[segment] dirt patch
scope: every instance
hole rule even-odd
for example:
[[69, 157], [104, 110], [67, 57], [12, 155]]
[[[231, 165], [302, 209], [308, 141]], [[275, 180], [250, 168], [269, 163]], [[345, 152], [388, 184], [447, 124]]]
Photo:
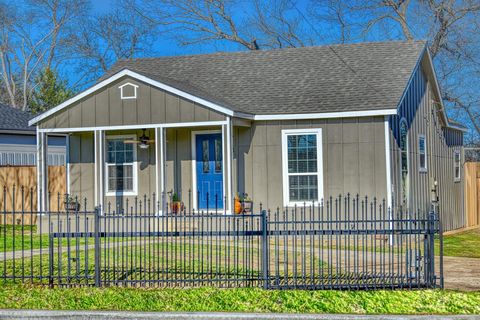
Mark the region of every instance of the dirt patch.
[[[446, 256], [448, 257], [444, 257], [444, 271], [445, 289], [468, 291], [473, 291], [480, 290], [480, 259], [476, 258], [452, 257]], [[437, 257], [436, 266], [439, 266]]]

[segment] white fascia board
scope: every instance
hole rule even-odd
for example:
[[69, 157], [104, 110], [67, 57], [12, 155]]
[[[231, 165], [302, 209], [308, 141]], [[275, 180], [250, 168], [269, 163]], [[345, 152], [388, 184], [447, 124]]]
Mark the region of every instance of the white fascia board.
[[379, 116], [392, 115], [397, 114], [397, 109], [382, 109], [380, 110], [352, 111], [346, 112], [317, 113], [299, 114], [282, 114], [262, 115], [258, 115], [254, 116], [254, 120], [293, 120], [316, 119], [341, 118], [362, 117], [375, 116]]
[[156, 87], [197, 103], [214, 110], [230, 116], [234, 116], [233, 110], [219, 105], [198, 97], [175, 88], [137, 73], [127, 69], [124, 69], [90, 88], [57, 106], [28, 121], [30, 126], [37, 124], [40, 121], [52, 115], [66, 107], [78, 101], [100, 89], [113, 82], [125, 76], [128, 76]]
[[464, 132], [468, 132], [468, 129], [461, 127], [459, 127], [450, 123], [449, 122], [447, 115], [445, 111], [445, 106], [444, 106], [441, 93], [435, 68], [429, 49], [427, 47], [426, 52], [430, 66], [432, 70], [435, 90], [440, 98], [439, 102], [441, 107], [441, 112], [444, 119], [447, 127], [450, 128]]
[[441, 108], [441, 112], [445, 122], [449, 127], [450, 125], [448, 121], [448, 118], [445, 112], [445, 108], [443, 102], [439, 84], [438, 85], [438, 81], [435, 68], [433, 62], [430, 52], [428, 48], [426, 48], [426, 52], [431, 69], [432, 69], [434, 86], [438, 96], [440, 97], [439, 101]]
[[161, 124], [151, 124], [129, 125], [106, 126], [92, 127], [86, 127], [64, 128], [56, 128], [38, 129], [37, 127], [38, 132], [53, 133], [61, 133], [84, 132], [88, 132], [98, 130], [110, 131], [117, 130], [138, 130], [142, 129], [165, 128], [170, 128], [193, 127], [214, 126], [218, 126], [223, 125], [227, 123], [226, 119], [225, 121], [216, 121], [194, 122], [173, 123]]

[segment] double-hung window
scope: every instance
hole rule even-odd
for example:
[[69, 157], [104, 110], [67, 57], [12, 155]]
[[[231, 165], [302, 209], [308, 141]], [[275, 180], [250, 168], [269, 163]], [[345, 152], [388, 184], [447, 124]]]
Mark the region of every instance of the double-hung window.
[[293, 130], [282, 130], [282, 156], [283, 178], [283, 194], [285, 206], [302, 205], [305, 203], [318, 203], [323, 197], [322, 146], [322, 140], [321, 129], [295, 129]]
[[425, 135], [419, 135], [418, 140], [418, 144], [419, 164], [419, 168], [420, 172], [426, 172], [427, 170], [427, 163], [426, 144], [426, 140]]
[[461, 158], [460, 151], [456, 150], [455, 152], [454, 150], [454, 180], [455, 182], [459, 182], [461, 179]]
[[125, 140], [129, 139], [130, 140], [136, 138], [129, 136], [111, 136], [106, 138], [106, 179], [107, 195], [113, 195], [117, 194], [128, 195], [136, 195], [136, 184], [137, 180], [136, 173], [136, 148], [134, 144], [125, 143]]

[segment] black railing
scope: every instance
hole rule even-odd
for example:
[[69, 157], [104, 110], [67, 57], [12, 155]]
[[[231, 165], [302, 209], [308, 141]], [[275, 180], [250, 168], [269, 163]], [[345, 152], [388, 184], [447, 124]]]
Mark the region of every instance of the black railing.
[[[443, 271], [441, 263], [436, 270], [435, 254], [442, 256], [442, 240], [441, 225], [436, 212], [423, 215], [388, 209], [383, 201], [338, 196], [324, 202], [273, 210], [262, 210], [260, 203], [257, 213], [226, 214], [213, 211], [168, 210], [159, 210], [159, 200], [143, 198], [88, 211], [87, 201], [83, 200], [81, 206], [67, 203], [78, 201], [71, 198], [65, 202], [65, 211], [44, 212], [9, 210], [4, 206], [0, 236], [1, 261], [0, 278], [3, 282], [24, 282], [54, 286], [135, 286], [178, 287], [213, 286], [220, 287], [260, 287], [268, 289], [359, 289], [430, 288], [442, 285]], [[437, 235], [440, 251], [433, 240]]]

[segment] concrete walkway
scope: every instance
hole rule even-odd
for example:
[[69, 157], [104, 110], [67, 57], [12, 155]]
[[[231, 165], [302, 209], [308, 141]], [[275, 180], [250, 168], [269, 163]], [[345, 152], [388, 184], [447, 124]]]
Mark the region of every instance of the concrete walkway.
[[190, 320], [195, 319], [204, 320], [208, 319], [221, 320], [239, 319], [244, 320], [278, 320], [283, 319], [302, 320], [325, 319], [335, 320], [340, 319], [384, 319], [388, 320], [413, 319], [427, 319], [431, 320], [442, 319], [480, 319], [480, 316], [433, 316], [429, 315], [417, 316], [391, 315], [342, 315], [320, 314], [271, 314], [249, 313], [162, 313], [140, 312], [120, 312], [98, 311], [43, 311], [21, 310], [0, 310], [0, 319], [63, 319], [67, 320], [100, 319], [137, 319], [182, 320]]
[[[455, 257], [445, 256], [444, 259], [444, 275], [445, 287], [446, 289], [466, 291], [480, 291], [480, 259], [476, 258]], [[438, 262], [435, 267], [438, 268]]]

